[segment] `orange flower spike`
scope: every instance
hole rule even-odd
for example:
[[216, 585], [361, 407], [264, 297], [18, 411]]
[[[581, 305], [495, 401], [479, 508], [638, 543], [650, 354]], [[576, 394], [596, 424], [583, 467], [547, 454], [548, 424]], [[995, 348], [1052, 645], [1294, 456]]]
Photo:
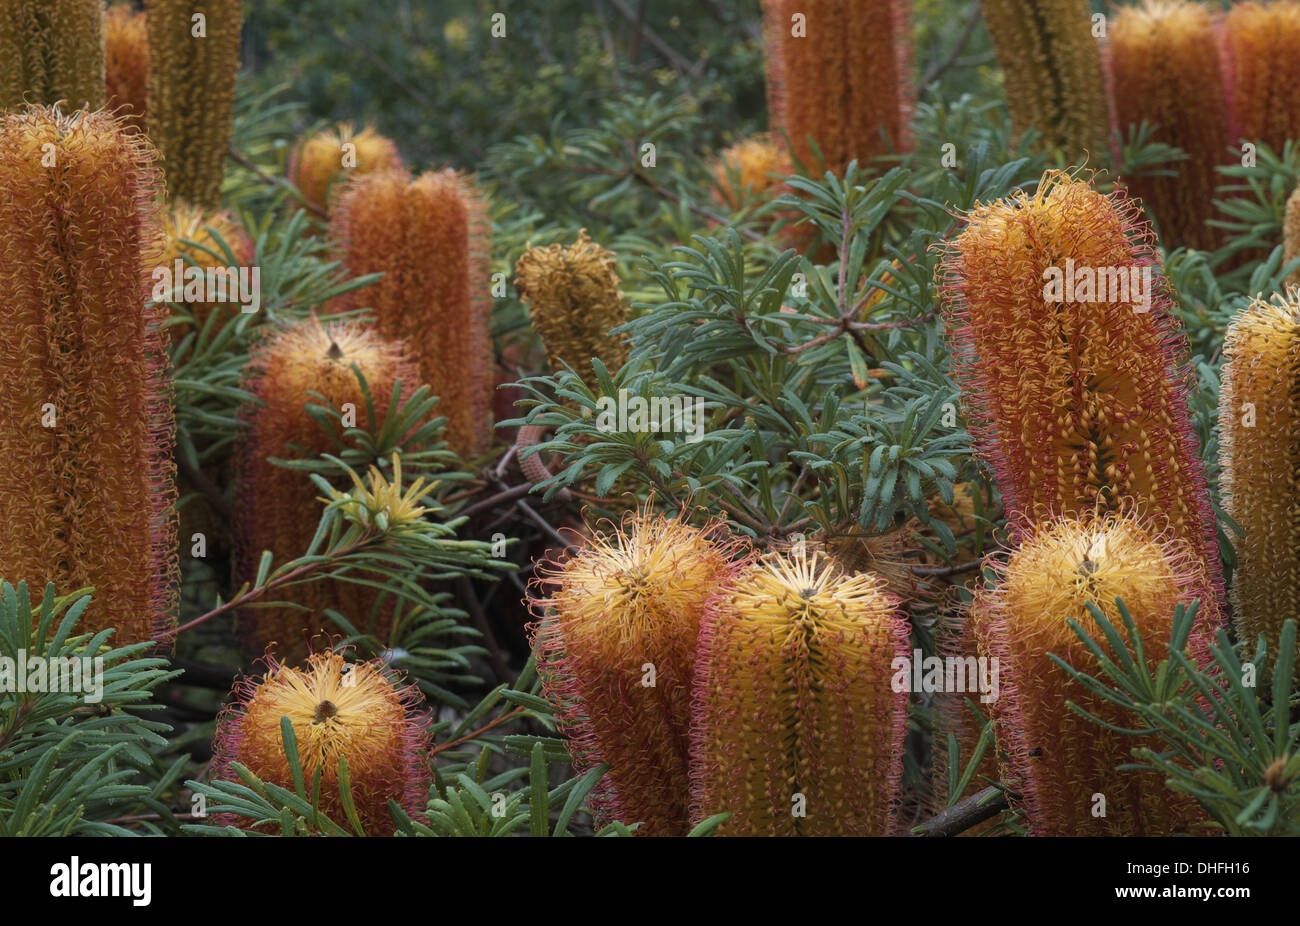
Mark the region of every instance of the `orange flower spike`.
[[[287, 717], [293, 727], [305, 784], [309, 792], [318, 770], [321, 774], [320, 806], [324, 815], [349, 830], [339, 783], [340, 758], [346, 760], [356, 814], [367, 836], [391, 836], [396, 829], [386, 803], [392, 799], [415, 820], [424, 817], [431, 777], [426, 754], [432, 744], [423, 699], [416, 687], [394, 683], [378, 660], [351, 665], [336, 653], [317, 653], [310, 656], [304, 668], [292, 668], [269, 658], [267, 672], [262, 677], [246, 677], [236, 686], [234, 703], [220, 714], [214, 752], [213, 780], [240, 781], [230, 764], [238, 762], [264, 781], [292, 790], [295, 784], [284, 750], [281, 717]], [[224, 814], [221, 825], [251, 826], [249, 819]]]
[[135, 11], [128, 6], [112, 6], [106, 10], [104, 27], [106, 50], [106, 108], [123, 117], [127, 125], [138, 131], [144, 131], [147, 111], [149, 56], [146, 18], [144, 13]]
[[9, 582], [27, 581], [38, 590], [51, 580], [61, 592], [92, 585], [97, 591], [83, 629], [116, 628], [115, 644], [156, 640], [175, 625], [177, 566], [173, 448], [174, 423], [167, 369], [166, 307], [149, 304], [150, 275], [160, 249], [161, 219], [156, 206], [162, 180], [151, 145], [104, 112], [62, 114], [53, 108], [31, 107], [0, 120], [0, 274], [0, 327], [7, 333], [0, 345], [0, 378], [6, 390], [0, 410], [0, 497], [5, 501], [5, 527], [0, 532], [0, 574]]
[[1234, 4], [1223, 18], [1223, 46], [1232, 106], [1233, 126], [1230, 137], [1233, 142], [1265, 143], [1280, 155], [1287, 140], [1300, 138], [1300, 104], [1295, 91], [1300, 85], [1300, 63], [1294, 51], [1300, 44], [1300, 3], [1293, 0], [1277, 0], [1269, 3], [1243, 2]]

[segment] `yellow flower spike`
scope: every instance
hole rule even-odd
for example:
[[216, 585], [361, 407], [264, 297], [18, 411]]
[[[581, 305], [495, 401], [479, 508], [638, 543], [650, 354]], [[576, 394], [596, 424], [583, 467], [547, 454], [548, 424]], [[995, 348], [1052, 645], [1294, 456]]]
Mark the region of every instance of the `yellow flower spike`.
[[358, 131], [351, 123], [342, 123], [334, 127], [325, 129], [303, 140], [295, 149], [289, 162], [288, 177], [309, 202], [328, 209], [333, 200], [336, 189], [345, 179], [379, 171], [401, 169], [404, 164], [394, 142], [367, 126]]

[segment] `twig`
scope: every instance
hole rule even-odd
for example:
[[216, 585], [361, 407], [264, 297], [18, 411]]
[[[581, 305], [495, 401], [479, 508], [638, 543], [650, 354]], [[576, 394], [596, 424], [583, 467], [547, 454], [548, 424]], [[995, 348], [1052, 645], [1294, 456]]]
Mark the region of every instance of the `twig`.
[[496, 718], [487, 724], [458, 738], [436, 746], [429, 751], [428, 755], [430, 759], [437, 754], [470, 741], [514, 718], [523, 713], [525, 709], [521, 705]]
[[527, 496], [533, 490], [533, 486], [529, 481], [501, 491], [485, 499], [480, 500], [456, 513], [456, 517], [468, 516], [484, 510], [490, 509], [502, 504], [511, 503], [520, 498]]
[[952, 836], [969, 829], [996, 816], [1010, 807], [1006, 791], [1001, 786], [989, 786], [976, 794], [962, 800], [912, 829], [913, 836]]
[[620, 0], [609, 0], [611, 6], [633, 24], [645, 41], [667, 60], [680, 75], [690, 74], [692, 67], [691, 62], [675, 50], [638, 17], [637, 13]]
[[944, 577], [972, 571], [978, 568], [984, 563], [984, 558], [953, 565], [943, 566], [912, 565], [908, 567], [912, 574], [923, 577]]
[[554, 540], [566, 548], [572, 545], [548, 522], [538, 514], [525, 501], [521, 499], [516, 501], [515, 506], [544, 530]]
[[929, 86], [956, 63], [958, 58], [973, 34], [981, 18], [982, 13], [981, 4], [976, 2], [971, 9], [962, 31], [950, 52], [945, 58], [931, 65], [922, 78], [919, 90], [923, 95]]
[[273, 176], [264, 171], [251, 160], [233, 148], [228, 152], [228, 156], [238, 164], [253, 173], [264, 182], [272, 185], [284, 187], [294, 194], [297, 201], [305, 208], [323, 220], [329, 220], [328, 211], [321, 205], [303, 196], [286, 178]]
[[472, 621], [483, 637], [493, 669], [497, 674], [499, 680], [506, 681], [511, 678], [509, 667], [501, 651], [500, 645], [473, 588], [473, 584], [467, 576], [459, 576], [456, 582]]

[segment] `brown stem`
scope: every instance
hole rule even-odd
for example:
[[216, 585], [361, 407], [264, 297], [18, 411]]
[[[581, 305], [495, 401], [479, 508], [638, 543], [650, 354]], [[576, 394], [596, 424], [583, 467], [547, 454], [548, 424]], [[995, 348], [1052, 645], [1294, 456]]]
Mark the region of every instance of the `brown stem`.
[[430, 759], [442, 752], [470, 741], [484, 734], [523, 713], [525, 708], [517, 707], [481, 727], [458, 738], [436, 746], [428, 754]]
[[965, 831], [985, 821], [993, 818], [1009, 807], [1007, 792], [1001, 786], [990, 786], [942, 811], [935, 816], [913, 828], [912, 833], [917, 836], [952, 836]]

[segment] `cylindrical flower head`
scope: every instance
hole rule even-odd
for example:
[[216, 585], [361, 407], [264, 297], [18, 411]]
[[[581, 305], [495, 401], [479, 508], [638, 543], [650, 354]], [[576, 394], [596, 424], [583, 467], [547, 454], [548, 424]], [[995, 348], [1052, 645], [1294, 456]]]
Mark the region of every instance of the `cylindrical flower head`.
[[641, 822], [640, 834], [685, 835], [689, 828], [689, 731], [697, 634], [708, 612], [710, 597], [732, 577], [732, 542], [715, 543], [709, 533], [679, 521], [646, 512], [631, 516], [613, 533], [596, 532], [588, 544], [566, 561], [542, 568], [529, 599], [538, 622], [531, 627], [532, 644], [546, 695], [554, 707], [576, 769], [582, 772], [603, 762], [610, 767], [590, 802], [598, 821]]
[[1103, 158], [1110, 149], [1108, 108], [1098, 40], [1093, 37], [1090, 0], [983, 0], [983, 14], [1001, 65], [1014, 133], [1019, 136], [1032, 128], [1039, 133], [1039, 145], [1063, 150], [1071, 161]]
[[147, 108], [149, 54], [146, 15], [127, 6], [112, 6], [105, 13], [106, 69], [106, 109], [124, 118], [128, 126], [140, 131], [144, 131]]
[[[177, 274], [177, 261], [181, 261], [181, 270], [192, 265], [186, 259], [205, 272], [210, 268], [221, 269], [228, 267], [225, 260], [211, 255], [208, 250], [220, 256], [223, 251], [211, 232], [216, 232], [234, 254], [236, 267], [250, 267], [255, 259], [253, 241], [231, 214], [225, 211], [212, 211], [176, 202], [169, 211], [165, 225], [164, 252], [158, 266], [168, 270], [174, 283], [180, 284], [185, 278]], [[237, 293], [230, 291], [228, 301], [185, 301], [185, 305], [194, 316], [201, 327], [215, 309], [223, 309], [230, 313], [238, 313]]]
[[1300, 3], [1293, 0], [1277, 0], [1269, 3], [1246, 2], [1234, 4], [1225, 16], [1223, 24], [1224, 63], [1227, 71], [1233, 119], [1231, 140], [1267, 144], [1280, 154], [1287, 140], [1300, 138], [1300, 101], [1292, 90], [1300, 84], [1300, 60], [1294, 52], [1300, 45]]
[[[1284, 264], [1300, 257], [1300, 185], [1288, 198], [1285, 208], [1284, 221], [1283, 260]], [[1300, 267], [1288, 274], [1287, 284], [1291, 286], [1300, 286]]]
[[1110, 30], [1109, 64], [1117, 121], [1122, 131], [1146, 121], [1156, 126], [1155, 140], [1181, 148], [1189, 157], [1173, 165], [1177, 176], [1139, 176], [1125, 178], [1135, 195], [1146, 203], [1156, 217], [1167, 249], [1181, 244], [1211, 251], [1220, 245], [1220, 233], [1207, 222], [1216, 215], [1213, 204], [1218, 178], [1215, 167], [1226, 162], [1230, 141], [1227, 100], [1212, 12], [1203, 3], [1186, 0], [1146, 0], [1140, 7], [1121, 7]]
[[907, 126], [912, 102], [910, 33], [906, 4], [899, 0], [763, 0], [763, 26], [770, 125], [774, 134], [785, 136], [795, 161], [814, 177], [828, 170], [840, 175], [854, 158], [864, 166], [872, 157], [908, 148]]
[[871, 573], [847, 574], [818, 552], [770, 553], [746, 569], [701, 625], [692, 740], [692, 821], [697, 823], [719, 812], [731, 812], [718, 834], [752, 836], [882, 836], [895, 832], [895, 806], [900, 792], [908, 691], [893, 685], [894, 660], [908, 657], [908, 630], [895, 599]]
[[490, 329], [491, 297], [488, 263], [490, 256], [490, 229], [484, 204], [466, 177], [451, 171], [428, 172], [413, 180], [405, 171], [382, 171], [353, 178], [337, 195], [331, 214], [331, 233], [340, 246], [342, 259], [351, 276], [383, 272], [383, 278], [373, 285], [348, 293], [340, 302], [340, 309], [371, 308], [382, 336], [407, 342], [414, 352], [422, 379], [438, 395], [437, 415], [447, 417], [446, 443], [465, 459], [485, 451], [491, 440], [494, 361]]
[[404, 166], [395, 142], [366, 126], [358, 133], [350, 123], [342, 123], [335, 127], [323, 130], [307, 138], [296, 147], [289, 161], [288, 177], [307, 200], [327, 209], [331, 203], [335, 187], [347, 177], [388, 170], [399, 170]]
[[0, 381], [6, 385], [0, 415], [0, 495], [6, 524], [0, 532], [0, 574], [9, 582], [25, 580], [38, 590], [51, 580], [61, 592], [95, 585], [95, 601], [85, 617], [85, 628], [117, 627], [116, 643], [148, 641], [174, 625], [177, 575], [172, 446], [174, 428], [166, 363], [165, 307], [148, 306], [149, 272], [158, 253], [161, 221], [155, 204], [161, 182], [152, 147], [103, 112], [63, 115], [52, 108], [32, 107], [0, 121], [0, 292], [0, 328], [7, 333], [0, 344]]
[[1206, 576], [1204, 610], [1221, 614], [1222, 581], [1205, 474], [1186, 404], [1194, 379], [1187, 361], [1187, 345], [1174, 312], [1169, 286], [1153, 250], [1152, 235], [1136, 204], [1121, 193], [1101, 194], [1083, 180], [1049, 170], [1035, 190], [974, 208], [967, 228], [949, 246], [940, 270], [950, 339], [976, 450], [993, 468], [1010, 516], [1035, 520], [1135, 505], [1202, 553]]
[[1236, 541], [1237, 564], [1232, 587], [1238, 636], [1252, 654], [1259, 634], [1265, 635], [1274, 656], [1282, 625], [1288, 618], [1300, 622], [1300, 519], [1296, 513], [1300, 508], [1300, 291], [1293, 289], [1273, 301], [1255, 300], [1229, 327], [1224, 346], [1226, 362], [1222, 372], [1220, 419], [1222, 472], [1221, 485], [1225, 509], [1246, 535]]
[[[263, 550], [270, 550], [279, 565], [306, 553], [323, 511], [319, 490], [304, 473], [276, 466], [267, 458], [300, 459], [337, 451], [337, 445], [306, 411], [308, 403], [329, 406], [345, 416], [353, 415], [357, 426], [368, 427], [366, 403], [352, 365], [360, 369], [368, 384], [381, 425], [396, 381], [402, 381], [404, 395], [416, 391], [419, 375], [402, 344], [381, 339], [370, 327], [355, 322], [322, 324], [312, 320], [278, 332], [254, 349], [245, 385], [263, 404], [247, 411], [247, 426], [237, 451], [236, 512], [236, 564], [241, 581], [254, 579]], [[364, 632], [375, 614], [376, 632], [382, 637], [392, 625], [391, 595], [375, 609], [379, 591], [352, 583], [324, 578], [293, 588], [292, 602], [309, 608], [256, 608], [240, 614], [239, 624], [247, 655], [258, 655], [272, 645], [286, 659], [300, 659], [309, 649], [308, 641], [319, 634], [338, 633], [336, 625], [322, 613], [327, 607], [337, 610]]]
[[[1132, 748], [1150, 743], [1141, 737], [1110, 731], [1070, 710], [1069, 701], [1113, 725], [1131, 727], [1131, 716], [1077, 683], [1047, 656], [1051, 652], [1077, 670], [1104, 678], [1096, 658], [1080, 641], [1066, 621], [1071, 618], [1105, 646], [1105, 638], [1086, 606], [1091, 601], [1124, 634], [1116, 599], [1121, 597], [1141, 635], [1152, 668], [1166, 657], [1175, 608], [1196, 598], [1199, 575], [1195, 552], [1180, 541], [1166, 540], [1130, 515], [1109, 515], [1085, 520], [1062, 519], [1037, 525], [1004, 563], [998, 564], [1000, 584], [977, 595], [970, 616], [982, 657], [995, 661], [999, 695], [993, 705], [998, 752], [1007, 757], [1002, 776], [1015, 781], [1031, 832], [1036, 835], [1167, 835], [1184, 832], [1207, 817], [1194, 800], [1166, 788], [1159, 774], [1116, 771], [1117, 766], [1132, 762]], [[1205, 651], [1207, 630], [1198, 627], [1188, 649]]]
[[567, 364], [591, 385], [595, 380], [590, 359], [599, 358], [613, 375], [627, 362], [628, 346], [624, 337], [610, 334], [611, 330], [627, 321], [626, 306], [615, 267], [615, 255], [592, 241], [582, 229], [575, 244], [528, 248], [516, 264], [516, 286], [523, 301], [528, 305], [533, 328], [541, 338], [553, 370]]
[[[396, 684], [378, 661], [349, 665], [340, 654], [322, 652], [311, 655], [303, 668], [294, 668], [270, 659], [263, 677], [245, 677], [235, 686], [235, 701], [220, 714], [214, 751], [213, 780], [241, 781], [230, 765], [236, 761], [263, 780], [293, 791], [294, 779], [284, 752], [281, 717], [288, 717], [293, 727], [309, 798], [317, 770], [321, 771], [320, 810], [331, 820], [350, 830], [339, 788], [339, 759], [346, 759], [353, 801], [362, 828], [367, 836], [391, 836], [396, 829], [386, 804], [391, 798], [413, 818], [424, 817], [431, 777], [425, 754], [432, 744], [423, 699], [416, 686]], [[218, 825], [252, 825], [249, 819], [224, 814]]]
[[168, 195], [210, 209], [219, 208], [226, 161], [231, 141], [236, 77], [238, 73], [242, 27], [242, 0], [146, 0], [149, 53], [148, 94], [148, 133], [164, 157]]
[[16, 110], [25, 103], [52, 105], [64, 100], [66, 108], [96, 110], [103, 107], [105, 98], [105, 57], [102, 0], [8, 0], [0, 6], [0, 110]]

